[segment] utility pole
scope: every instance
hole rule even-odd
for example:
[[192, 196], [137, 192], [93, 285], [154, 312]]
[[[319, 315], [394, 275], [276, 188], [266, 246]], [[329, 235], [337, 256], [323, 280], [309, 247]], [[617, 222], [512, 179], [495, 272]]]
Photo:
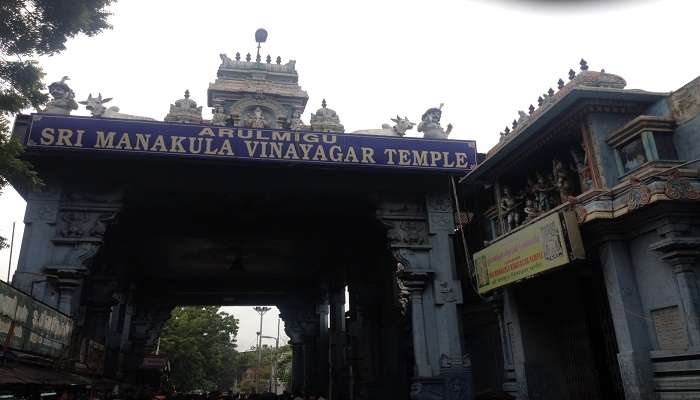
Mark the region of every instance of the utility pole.
[[278, 384], [278, 363], [279, 355], [278, 351], [279, 347], [280, 323], [280, 319], [278, 316], [277, 333], [275, 349], [274, 372], [274, 393], [277, 394]]
[[[278, 318], [277, 331], [277, 337], [267, 336], [261, 336], [261, 338], [270, 339], [275, 340], [275, 348], [273, 353], [271, 357], [271, 373], [269, 383], [269, 388], [270, 392], [277, 394], [278, 384], [277, 385], [278, 371], [278, 352], [279, 346], [280, 324], [280, 318]], [[273, 392], [273, 387], [275, 388]], [[273, 385], [274, 381], [274, 387]]]
[[10, 276], [12, 260], [12, 256], [13, 252], [15, 227], [16, 222], [13, 221], [12, 226], [12, 230], [9, 253], [8, 269], [7, 274], [7, 283], [10, 284]]
[[259, 387], [258, 376], [258, 371], [260, 370], [262, 359], [262, 347], [263, 325], [263, 317], [265, 313], [271, 309], [271, 307], [263, 307], [257, 306], [253, 309], [260, 314], [260, 329], [258, 333], [258, 362], [254, 377], [254, 380], [256, 389], [260, 388]]

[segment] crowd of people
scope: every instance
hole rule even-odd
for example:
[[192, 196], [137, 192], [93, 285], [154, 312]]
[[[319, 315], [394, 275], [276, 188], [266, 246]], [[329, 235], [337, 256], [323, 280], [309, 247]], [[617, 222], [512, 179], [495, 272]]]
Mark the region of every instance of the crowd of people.
[[[328, 398], [320, 394], [309, 394], [305, 395], [300, 393], [290, 393], [285, 390], [282, 394], [266, 393], [241, 393], [223, 394], [215, 392], [208, 395], [209, 396], [202, 397], [198, 400], [325, 400]], [[189, 400], [197, 400], [195, 399], [186, 399]], [[159, 400], [158, 398], [153, 400]]]

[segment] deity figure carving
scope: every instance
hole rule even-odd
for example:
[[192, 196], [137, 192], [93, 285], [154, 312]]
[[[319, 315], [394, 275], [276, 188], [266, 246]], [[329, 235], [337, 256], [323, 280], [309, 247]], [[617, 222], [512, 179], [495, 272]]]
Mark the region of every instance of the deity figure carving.
[[409, 303], [410, 292], [404, 281], [405, 279], [406, 270], [403, 264], [401, 262], [397, 263], [396, 278], [396, 282], [398, 293], [398, 300], [402, 315], [406, 315], [407, 308]]
[[44, 109], [40, 111], [41, 113], [65, 115], [70, 115], [71, 111], [78, 109], [78, 105], [74, 99], [75, 94], [71, 88], [64, 82], [70, 79], [68, 76], [64, 76], [59, 82], [54, 82], [49, 85], [49, 92], [53, 99], [49, 101]]
[[510, 190], [508, 187], [504, 187], [501, 199], [500, 207], [502, 211], [505, 216], [506, 226], [506, 230], [509, 231], [515, 228], [520, 225], [521, 221], [520, 207], [521, 203], [518, 198], [512, 195]]
[[316, 113], [312, 113], [310, 117], [310, 123], [312, 130], [316, 131], [337, 132], [344, 132], [344, 126], [340, 123], [340, 119], [335, 111], [327, 107], [326, 99], [323, 99], [322, 106]]
[[423, 233], [425, 229], [424, 225], [418, 222], [409, 220], [410, 221], [402, 221], [399, 225], [402, 235], [402, 242], [406, 244], [425, 244], [425, 239]]
[[76, 211], [68, 211], [62, 215], [62, 220], [66, 223], [64, 228], [59, 231], [60, 235], [64, 237], [75, 238], [79, 238], [84, 236], [83, 224], [89, 220], [88, 213]]
[[522, 127], [522, 125], [527, 123], [530, 119], [530, 116], [523, 111], [519, 109], [518, 113], [519, 119], [518, 117], [517, 124], [518, 127]]
[[403, 137], [407, 131], [413, 128], [415, 124], [409, 121], [407, 117], [402, 118], [397, 114], [396, 118], [391, 118], [391, 121], [395, 123], [395, 125], [391, 126], [388, 124], [382, 124], [382, 129], [373, 129], [359, 130], [352, 133], [375, 135], [394, 136]]
[[524, 211], [526, 215], [524, 222], [525, 223], [529, 222], [537, 217], [540, 213], [537, 207], [536, 203], [534, 199], [528, 197], [527, 199], [526, 197]]
[[554, 207], [554, 203], [551, 197], [551, 193], [555, 188], [547, 178], [541, 174], [537, 172], [537, 181], [534, 185], [533, 189], [537, 206], [538, 212], [545, 212], [549, 210]]
[[301, 114], [298, 110], [294, 110], [290, 119], [289, 120], [289, 129], [292, 130], [303, 130], [307, 128], [307, 127], [301, 119]]
[[170, 110], [164, 120], [168, 122], [195, 123], [202, 123], [202, 106], [198, 107], [196, 102], [190, 98], [190, 93], [187, 89], [184, 94], [184, 98], [175, 101], [175, 103], [170, 105]]
[[223, 105], [218, 105], [214, 107], [213, 114], [211, 122], [212, 125], [223, 126], [227, 125], [227, 121], [230, 117], [226, 114], [225, 114]]
[[435, 288], [435, 300], [436, 304], [442, 304], [455, 303], [462, 304], [462, 297], [461, 288], [457, 285], [455, 281], [434, 280]]
[[569, 197], [574, 195], [574, 183], [571, 175], [571, 171], [559, 160], [555, 159], [553, 161], [553, 172], [554, 182], [559, 192], [560, 200], [562, 203], [567, 202]]
[[269, 123], [265, 119], [263, 115], [262, 109], [260, 107], [256, 107], [253, 111], [247, 118], [246, 123], [246, 127], [251, 128], [258, 129], [269, 128]]
[[448, 124], [446, 131], [441, 127], [440, 122], [442, 112], [441, 110], [444, 104], [442, 102], [438, 108], [433, 107], [427, 110], [422, 116], [422, 120], [418, 125], [417, 130], [424, 133], [424, 138], [429, 139], [447, 139], [452, 129], [452, 124]]
[[592, 178], [591, 172], [589, 164], [589, 158], [584, 145], [581, 143], [582, 151], [578, 151], [575, 149], [571, 149], [570, 152], [575, 165], [575, 170], [577, 171], [579, 178], [579, 182], [581, 187], [581, 191], [584, 192], [592, 188], [593, 183]]

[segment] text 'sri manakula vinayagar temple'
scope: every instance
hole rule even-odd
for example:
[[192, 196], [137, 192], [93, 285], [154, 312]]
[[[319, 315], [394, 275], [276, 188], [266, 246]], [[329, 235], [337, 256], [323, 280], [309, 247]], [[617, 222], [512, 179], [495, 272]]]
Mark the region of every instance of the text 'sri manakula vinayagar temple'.
[[[299, 85], [295, 61], [236, 54], [222, 55], [215, 82], [209, 84], [207, 102], [214, 116], [208, 121], [188, 92], [173, 104], [163, 122], [122, 113], [108, 96], [81, 93], [79, 103], [65, 79], [50, 85], [51, 100], [43, 111], [17, 117], [12, 134], [25, 145], [24, 159], [30, 160], [46, 184], [40, 191], [14, 185], [27, 202], [24, 237], [12, 286], [4, 285], [0, 337], [18, 360], [0, 367], [0, 376], [39, 376], [59, 382], [73, 377], [96, 386], [156, 383], [161, 364], [153, 353], [162, 327], [175, 305], [274, 305], [279, 307], [293, 351], [291, 391], [321, 393], [332, 399], [540, 399], [700, 399], [700, 295], [698, 282], [700, 246], [700, 77], [673, 92], [660, 93], [628, 88], [620, 75], [590, 69], [585, 61], [517, 117], [487, 154], [477, 153], [475, 141], [447, 139], [453, 127], [441, 121], [442, 105], [429, 108], [415, 123], [400, 114], [380, 128], [349, 133], [325, 100], [307, 123], [301, 119], [309, 96]], [[81, 103], [93, 116], [71, 116]], [[423, 137], [404, 136], [414, 127]]]

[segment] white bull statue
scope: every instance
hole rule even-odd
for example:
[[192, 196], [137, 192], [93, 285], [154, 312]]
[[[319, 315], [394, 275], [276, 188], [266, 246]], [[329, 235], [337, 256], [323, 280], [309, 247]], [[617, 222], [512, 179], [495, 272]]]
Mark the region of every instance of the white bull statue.
[[78, 102], [81, 104], [85, 105], [86, 109], [90, 111], [93, 117], [139, 120], [155, 120], [152, 118], [121, 113], [120, 113], [118, 107], [112, 106], [108, 108], [103, 105], [113, 99], [111, 98], [103, 98], [99, 92], [98, 97], [92, 97], [90, 93], [87, 100]]
[[388, 124], [382, 124], [382, 129], [373, 129], [359, 130], [352, 132], [359, 134], [377, 135], [390, 136], [394, 136], [403, 137], [407, 131], [413, 128], [415, 124], [409, 121], [407, 117], [402, 118], [397, 115], [397, 117], [390, 120], [397, 124], [392, 127]]

